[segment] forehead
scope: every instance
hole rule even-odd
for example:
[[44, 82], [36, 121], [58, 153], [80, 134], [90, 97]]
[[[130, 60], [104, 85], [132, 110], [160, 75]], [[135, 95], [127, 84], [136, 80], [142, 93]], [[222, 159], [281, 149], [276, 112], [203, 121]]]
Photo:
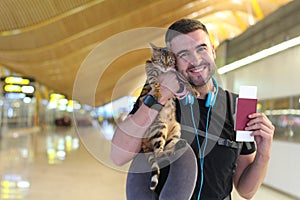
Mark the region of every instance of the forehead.
[[190, 33], [186, 34], [181, 34], [176, 36], [171, 40], [170, 45], [171, 50], [175, 53], [182, 50], [190, 50], [195, 49], [198, 45], [202, 44], [206, 44], [207, 46], [211, 45], [210, 39], [207, 33], [200, 29]]

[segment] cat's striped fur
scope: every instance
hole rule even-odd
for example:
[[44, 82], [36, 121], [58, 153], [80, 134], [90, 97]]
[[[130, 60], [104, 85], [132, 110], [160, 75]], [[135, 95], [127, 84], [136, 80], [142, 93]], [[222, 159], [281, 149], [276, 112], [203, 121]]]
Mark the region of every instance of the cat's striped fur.
[[[175, 97], [168, 100], [153, 123], [149, 128], [146, 133], [142, 143], [142, 148], [146, 156], [148, 161], [151, 165], [152, 171], [152, 175], [150, 187], [151, 190], [155, 190], [156, 186], [157, 186], [160, 173], [159, 161], [167, 158], [171, 154], [175, 151], [175, 144], [180, 141], [181, 133], [180, 124], [176, 120], [175, 111], [176, 107], [175, 102]], [[144, 98], [151, 89], [155, 89], [155, 94], [152, 96], [160, 97], [160, 86], [157, 80], [158, 76], [162, 73], [172, 70], [176, 73], [180, 84], [184, 86], [184, 88], [188, 88], [188, 92], [194, 95], [199, 95], [195, 90], [194, 91], [187, 81], [183, 78], [179, 74], [175, 69], [175, 57], [172, 52], [167, 50], [167, 48], [157, 47], [151, 44], [152, 50], [152, 56], [151, 61], [147, 61], [146, 64], [147, 83], [144, 87], [141, 96], [141, 103]], [[187, 94], [183, 94], [184, 97]], [[182, 98], [182, 93], [180, 95]]]

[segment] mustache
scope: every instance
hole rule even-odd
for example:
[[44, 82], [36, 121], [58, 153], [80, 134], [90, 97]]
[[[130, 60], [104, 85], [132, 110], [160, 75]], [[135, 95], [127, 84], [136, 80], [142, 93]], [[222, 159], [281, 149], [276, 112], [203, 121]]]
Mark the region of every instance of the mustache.
[[210, 63], [208, 62], [202, 61], [200, 64], [196, 65], [191, 64], [188, 68], [188, 70], [203, 66], [203, 65], [206, 66], [210, 66]]

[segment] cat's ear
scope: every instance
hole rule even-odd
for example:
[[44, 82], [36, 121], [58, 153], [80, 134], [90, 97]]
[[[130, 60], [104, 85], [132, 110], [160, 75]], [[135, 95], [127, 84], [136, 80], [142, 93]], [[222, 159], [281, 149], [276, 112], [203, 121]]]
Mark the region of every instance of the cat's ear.
[[152, 47], [150, 48], [154, 50], [158, 49], [158, 47], [154, 45], [154, 44], [150, 42], [149, 45]]
[[153, 43], [149, 42], [149, 45], [152, 47], [150, 48], [155, 48], [156, 47]]

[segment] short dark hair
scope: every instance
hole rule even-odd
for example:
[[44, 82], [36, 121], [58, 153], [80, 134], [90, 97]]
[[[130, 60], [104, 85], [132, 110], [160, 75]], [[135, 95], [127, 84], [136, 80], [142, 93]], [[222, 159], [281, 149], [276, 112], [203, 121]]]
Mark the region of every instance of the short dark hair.
[[208, 32], [206, 26], [199, 21], [198, 20], [190, 19], [180, 19], [172, 24], [168, 29], [165, 36], [165, 41], [167, 45], [175, 36], [176, 36], [180, 34], [186, 34], [200, 29], [204, 31], [208, 34]]

